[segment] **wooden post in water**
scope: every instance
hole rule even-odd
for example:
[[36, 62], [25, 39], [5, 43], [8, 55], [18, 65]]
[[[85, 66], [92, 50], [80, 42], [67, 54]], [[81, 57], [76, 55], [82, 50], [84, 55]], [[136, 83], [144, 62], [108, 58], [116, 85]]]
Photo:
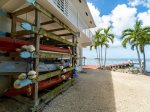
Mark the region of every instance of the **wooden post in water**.
[[[34, 40], [35, 51], [37, 55], [35, 59], [34, 66], [34, 70], [36, 71], [37, 75], [38, 78], [39, 70], [39, 57], [40, 43], [40, 35], [39, 34], [35, 34], [35, 42]], [[34, 86], [34, 109], [36, 109], [36, 107], [37, 107], [39, 103], [38, 96], [38, 80], [36, 80]], [[37, 28], [38, 31], [40, 28], [40, 11], [36, 10], [35, 11], [35, 25]]]

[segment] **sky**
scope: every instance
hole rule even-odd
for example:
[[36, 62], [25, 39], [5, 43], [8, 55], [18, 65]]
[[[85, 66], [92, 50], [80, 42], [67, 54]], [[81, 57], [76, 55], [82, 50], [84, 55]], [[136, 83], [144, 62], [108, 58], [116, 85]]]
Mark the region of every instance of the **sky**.
[[[111, 32], [115, 35], [114, 44], [109, 46], [111, 47], [108, 49], [108, 53], [107, 57], [110, 58], [137, 58], [137, 55], [135, 50], [131, 50], [129, 44], [128, 47], [126, 49], [121, 46], [121, 39], [120, 39], [122, 31], [128, 28], [133, 28], [134, 25], [136, 20], [140, 20], [142, 23], [142, 25], [143, 27], [150, 26], [150, 0], [87, 0], [89, 8], [92, 13], [91, 13], [96, 24], [96, 28], [91, 29], [92, 32], [96, 31], [99, 28], [106, 28], [109, 26], [111, 26], [112, 27]], [[83, 49], [83, 56], [87, 57], [88, 58], [96, 58], [96, 52], [93, 48], [92, 52], [88, 47]], [[150, 47], [148, 46], [146, 46], [146, 57], [149, 58], [150, 56]]]

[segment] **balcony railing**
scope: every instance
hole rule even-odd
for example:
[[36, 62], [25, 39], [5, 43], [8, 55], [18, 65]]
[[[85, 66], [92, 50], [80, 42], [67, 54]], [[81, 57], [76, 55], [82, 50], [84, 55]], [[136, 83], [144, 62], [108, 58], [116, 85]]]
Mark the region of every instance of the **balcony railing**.
[[70, 0], [53, 0], [53, 4], [63, 13], [68, 20], [82, 32], [89, 38], [92, 40], [92, 36], [93, 36], [92, 32], [88, 29], [84, 29], [88, 27], [87, 26], [83, 19], [82, 18], [82, 17], [78, 11], [76, 9]]
[[91, 29], [86, 29], [82, 30], [83, 33], [92, 40], [93, 37], [93, 33], [89, 30]]

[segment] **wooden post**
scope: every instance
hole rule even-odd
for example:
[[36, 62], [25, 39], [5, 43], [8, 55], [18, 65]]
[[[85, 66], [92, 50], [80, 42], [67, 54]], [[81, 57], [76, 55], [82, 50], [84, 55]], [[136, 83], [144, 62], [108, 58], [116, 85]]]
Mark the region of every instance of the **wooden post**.
[[[72, 64], [74, 68], [75, 66], [75, 57], [72, 58]], [[74, 48], [76, 47], [72, 46], [72, 55], [76, 54], [75, 53], [75, 49]], [[73, 45], [75, 42], [75, 36], [73, 34], [72, 41]]]
[[[11, 34], [15, 33], [16, 31], [16, 16], [12, 15], [11, 30]], [[12, 38], [16, 38], [14, 37], [11, 35]]]
[[[38, 96], [38, 80], [36, 80], [34, 86], [34, 108], [36, 108], [37, 107], [39, 103]], [[36, 34], [35, 34], [35, 39], [34, 44], [36, 51], [35, 49], [36, 54], [39, 54], [40, 44], [40, 35]], [[36, 29], [40, 29], [40, 12], [37, 10], [35, 10], [35, 26], [38, 28]], [[39, 55], [37, 55], [35, 59], [34, 65], [34, 69], [36, 72], [38, 77], [39, 71]]]
[[77, 36], [75, 34], [74, 38], [74, 42], [75, 44], [74, 48], [74, 52], [76, 55], [75, 62], [77, 62], [77, 55], [78, 57], [77, 52], [77, 42], [78, 44], [77, 40]]
[[84, 67], [85, 65], [85, 59], [87, 58], [83, 57], [84, 61]]

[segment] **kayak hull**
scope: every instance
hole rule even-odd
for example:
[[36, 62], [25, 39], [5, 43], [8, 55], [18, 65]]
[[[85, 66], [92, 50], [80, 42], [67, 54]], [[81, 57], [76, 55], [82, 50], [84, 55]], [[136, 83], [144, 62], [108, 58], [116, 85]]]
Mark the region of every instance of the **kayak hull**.
[[[31, 70], [32, 67], [33, 69], [33, 64], [30, 64], [26, 62], [16, 61], [0, 61], [0, 66], [1, 70], [0, 68], [0, 73], [5, 73], [3, 72], [8, 73], [25, 72]], [[40, 62], [39, 67], [39, 71], [41, 72], [45, 72], [54, 71], [60, 68], [58, 67], [62, 64], [57, 63], [53, 64], [55, 63], [45, 64], [44, 62]], [[64, 68], [69, 66], [69, 62], [65, 62], [63, 65]]]
[[[69, 72], [64, 75], [65, 78], [60, 77], [56, 76], [58, 77], [52, 77], [54, 78], [44, 80], [39, 82], [38, 87], [38, 91], [40, 91], [56, 85], [71, 77], [71, 72]], [[20, 89], [13, 88], [7, 89], [4, 93], [4, 95], [9, 97], [13, 96], [22, 95], [30, 95], [28, 96], [33, 95], [33, 87], [34, 89], [33, 84], [29, 84], [31, 85], [28, 85]]]
[[[31, 45], [34, 43], [26, 41], [23, 40], [13, 39], [6, 37], [0, 37], [0, 51], [15, 52], [16, 52], [16, 49], [19, 48], [20, 48], [24, 45]], [[56, 46], [50, 45], [45, 45], [41, 44], [40, 46], [40, 50], [42, 50], [54, 52], [69, 53], [70, 53], [70, 50], [66, 48], [54, 47]]]

